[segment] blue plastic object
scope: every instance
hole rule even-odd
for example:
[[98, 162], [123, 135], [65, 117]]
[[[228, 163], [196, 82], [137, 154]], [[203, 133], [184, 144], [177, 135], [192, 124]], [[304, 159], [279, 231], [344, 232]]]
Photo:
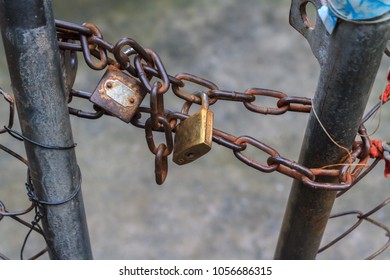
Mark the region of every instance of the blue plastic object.
[[330, 10], [338, 17], [343, 19], [357, 21], [373, 20], [382, 16], [390, 12], [390, 0], [329, 0], [329, 6]]
[[327, 6], [322, 6], [318, 11], [319, 16], [321, 19], [325, 27], [329, 34], [333, 34], [332, 33], [337, 23], [337, 17], [331, 12]]
[[328, 0], [327, 5], [323, 5], [318, 11], [319, 16], [324, 24], [325, 27], [329, 34], [331, 34], [336, 26], [338, 18], [348, 21], [361, 22], [374, 21], [382, 19], [388, 19], [390, 16], [390, 0]]

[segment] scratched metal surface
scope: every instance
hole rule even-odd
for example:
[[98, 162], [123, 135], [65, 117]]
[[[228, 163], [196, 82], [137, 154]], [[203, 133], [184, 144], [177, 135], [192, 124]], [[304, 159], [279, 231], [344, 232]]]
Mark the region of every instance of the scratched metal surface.
[[[149, 152], [144, 137], [144, 131], [113, 118], [106, 118], [94, 121], [72, 118], [73, 133], [77, 145], [76, 153], [83, 175], [83, 191], [94, 257], [98, 259], [272, 259], [292, 179], [276, 174], [263, 174], [250, 169], [237, 160], [229, 150], [214, 144], [211, 152], [190, 165], [179, 166], [170, 161], [168, 179], [162, 187], [154, 183], [154, 156]], [[108, 41], [114, 42], [122, 37], [133, 37], [145, 47], [154, 49], [160, 55], [169, 73], [189, 72], [210, 79], [223, 89], [242, 90], [251, 87], [264, 87], [284, 91], [290, 95], [311, 97], [316, 89], [319, 67], [307, 43], [288, 23], [289, 6], [287, 1], [226, 0], [206, 1], [165, 0], [161, 1], [65, 1], [53, 0], [56, 18], [80, 23], [93, 22], [99, 26]], [[247, 111], [242, 105], [221, 101], [212, 107], [215, 115], [215, 126], [236, 135], [251, 135], [273, 146], [288, 158], [297, 159], [307, 119], [307, 115], [292, 113], [279, 116], [256, 115]], [[381, 165], [352, 191], [336, 202], [335, 212], [354, 209], [369, 210], [389, 196], [389, 182], [383, 178]], [[387, 241], [383, 232], [368, 225], [359, 230], [339, 245], [319, 255], [318, 259], [363, 259]], [[4, 155], [0, 159], [1, 173], [0, 195], [7, 198], [11, 205], [23, 205], [25, 167]], [[9, 237], [0, 239], [0, 249], [15, 259], [26, 230], [12, 222], [0, 222], [0, 234]], [[76, 88], [93, 91], [103, 73], [89, 70], [79, 57], [79, 73], [76, 82]], [[369, 102], [373, 105], [384, 86], [385, 74], [389, 66], [389, 59], [385, 59]], [[333, 221], [326, 232], [325, 241], [341, 232], [355, 218], [351, 217]], [[4, 54], [0, 56], [0, 80], [3, 88], [10, 89]], [[389, 110], [382, 111], [382, 127], [375, 138], [390, 138], [389, 132], [385, 129], [390, 119]], [[180, 110], [181, 102], [169, 91], [165, 107]], [[10, 138], [0, 138], [4, 143], [22, 152], [24, 147]], [[376, 215], [384, 222], [390, 223], [390, 215], [386, 209]], [[367, 127], [372, 130], [376, 127], [377, 118]], [[390, 259], [388, 251], [379, 258]], [[264, 160], [265, 156], [259, 155], [259, 160]]]

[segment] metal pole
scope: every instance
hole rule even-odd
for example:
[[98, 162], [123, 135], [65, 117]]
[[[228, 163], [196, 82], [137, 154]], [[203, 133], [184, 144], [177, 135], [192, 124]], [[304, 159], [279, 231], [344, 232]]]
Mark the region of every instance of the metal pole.
[[[339, 144], [350, 149], [357, 132], [384, 50], [389, 37], [390, 27], [390, 21], [355, 24], [357, 23], [339, 20], [335, 30], [331, 35], [327, 34], [319, 19], [314, 29], [302, 23], [302, 11], [307, 2], [302, 0], [293, 0], [290, 18], [292, 25], [307, 38], [321, 66], [320, 76], [313, 103], [317, 115], [331, 137]], [[299, 181], [294, 181], [292, 187], [275, 254], [275, 259], [315, 259], [332, 207], [336, 197], [336, 192], [310, 189]], [[331, 164], [338, 163], [346, 153], [334, 144], [324, 132], [314, 114], [311, 112], [302, 146], [299, 162], [308, 167], [317, 168]], [[328, 177], [316, 178], [323, 182], [333, 182]], [[319, 8], [321, 4], [320, 1], [311, 1]]]
[[[22, 132], [24, 136], [38, 143], [51, 147], [72, 147], [73, 140], [60, 65], [60, 58], [57, 43], [53, 14], [50, 0], [0, 0], [0, 21], [4, 45]], [[25, 141], [25, 146], [32, 182], [39, 199], [48, 202], [57, 202], [66, 200], [76, 193], [75, 197], [68, 202], [60, 205], [44, 205], [45, 213], [42, 221], [44, 232], [48, 243], [50, 258], [55, 259], [91, 259], [92, 255], [81, 191], [77, 193], [81, 183], [81, 175], [78, 168], [74, 149], [59, 149], [47, 148]]]

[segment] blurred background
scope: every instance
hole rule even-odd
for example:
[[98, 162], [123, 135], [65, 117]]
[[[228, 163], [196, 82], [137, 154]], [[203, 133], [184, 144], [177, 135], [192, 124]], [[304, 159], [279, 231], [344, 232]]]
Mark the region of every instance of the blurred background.
[[[83, 176], [83, 193], [94, 258], [99, 259], [272, 259], [276, 244], [292, 180], [277, 173], [267, 174], [259, 173], [237, 160], [231, 151], [214, 143], [212, 151], [192, 164], [179, 166], [169, 161], [168, 178], [163, 186], [156, 185], [154, 178], [154, 156], [150, 153], [145, 140], [144, 131], [114, 118], [107, 117], [96, 120], [85, 120], [71, 117], [77, 157]], [[92, 22], [100, 28], [106, 40], [114, 43], [123, 37], [132, 37], [144, 47], [154, 49], [160, 56], [170, 74], [185, 72], [208, 78], [222, 89], [241, 91], [251, 87], [261, 87], [285, 91], [288, 95], [313, 97], [319, 73], [319, 67], [306, 42], [288, 23], [289, 1], [279, 0], [234, 0], [196, 1], [174, 0], [151, 1], [119, 0], [114, 1], [92, 0], [52, 0], [55, 18], [77, 23]], [[267, 116], [251, 113], [240, 103], [220, 101], [212, 107], [215, 117], [215, 127], [235, 135], [250, 135], [275, 148], [286, 157], [297, 161], [308, 115], [299, 113], [288, 113], [282, 116]], [[383, 162], [378, 167], [354, 189], [336, 201], [334, 212], [349, 210], [369, 211], [390, 195], [390, 182], [383, 178]], [[385, 232], [365, 223], [349, 237], [327, 251], [318, 255], [318, 259], [363, 259], [387, 242]], [[24, 166], [6, 154], [0, 154], [0, 197], [10, 211], [27, 205], [24, 185], [26, 171]], [[0, 224], [0, 251], [11, 258], [17, 258], [27, 229], [12, 221], [4, 219]], [[79, 68], [75, 88], [92, 92], [104, 72], [90, 70], [79, 55]], [[323, 242], [329, 241], [354, 223], [356, 218], [352, 216], [330, 221]], [[390, 59], [384, 58], [370, 100], [371, 106], [377, 102], [379, 94], [383, 91]], [[384, 106], [381, 117], [381, 128], [373, 138], [390, 140], [388, 125], [390, 118], [389, 110]], [[5, 55], [1, 49], [0, 64], [0, 86], [11, 93]], [[166, 97], [166, 108], [179, 112], [182, 102], [171, 91]], [[3, 134], [0, 142], [23, 154], [24, 145]], [[32, 236], [26, 249], [27, 255], [43, 242], [40, 238]], [[386, 208], [374, 216], [384, 223], [390, 224], [390, 210]], [[5, 120], [8, 114], [6, 102], [1, 101], [0, 117]], [[369, 131], [373, 131], [379, 122], [379, 116], [367, 125]], [[88, 102], [79, 102], [79, 106], [87, 110], [91, 108]], [[390, 259], [390, 252], [385, 252], [379, 259]], [[264, 156], [257, 154], [258, 161], [265, 160]]]

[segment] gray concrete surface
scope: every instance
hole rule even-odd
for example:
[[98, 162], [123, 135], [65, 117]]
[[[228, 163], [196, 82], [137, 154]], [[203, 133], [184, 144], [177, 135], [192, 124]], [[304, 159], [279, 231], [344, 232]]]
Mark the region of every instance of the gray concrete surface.
[[[106, 118], [94, 121], [72, 118], [74, 137], [78, 145], [76, 152], [83, 175], [83, 191], [94, 257], [98, 259], [272, 259], [292, 180], [280, 174], [263, 174], [249, 168], [237, 160], [231, 151], [215, 144], [209, 154], [190, 165], [177, 166], [170, 160], [168, 178], [164, 186], [157, 186], [154, 181], [154, 156], [149, 152], [144, 137], [144, 131], [113, 118]], [[290, 95], [311, 97], [315, 90], [319, 72], [319, 67], [306, 42], [288, 23], [289, 1], [224, 0], [206, 1], [165, 0], [161, 1], [100, 1], [53, 0], [56, 18], [78, 23], [93, 22], [99, 26], [108, 41], [114, 42], [123, 37], [131, 37], [159, 53], [169, 73], [189, 72], [212, 80], [222, 89], [241, 91], [252, 86], [281, 90]], [[297, 159], [307, 119], [305, 114], [289, 113], [279, 117], [258, 115], [248, 112], [242, 104], [220, 101], [213, 107], [216, 127], [236, 135], [251, 135], [274, 147], [287, 158]], [[389, 196], [389, 181], [384, 179], [382, 165], [360, 183], [358, 187], [335, 202], [335, 212], [354, 209], [367, 211]], [[319, 259], [362, 259], [386, 242], [384, 232], [367, 225], [339, 245], [318, 256]], [[7, 156], [0, 156], [1, 177], [0, 196], [12, 209], [24, 206], [24, 166]], [[16, 259], [26, 230], [11, 220], [0, 222], [0, 251]], [[79, 58], [79, 73], [76, 88], [92, 91], [103, 73], [89, 70]], [[354, 216], [330, 222], [324, 240], [329, 240], [354, 221]], [[389, 58], [383, 61], [370, 101], [371, 105], [375, 103], [378, 95], [383, 89]], [[374, 138], [389, 139], [388, 124], [390, 112], [384, 107], [381, 126]], [[4, 55], [0, 59], [0, 83], [6, 90], [10, 88]], [[166, 106], [174, 110], [180, 110], [181, 102], [169, 91]], [[22, 152], [24, 146], [3, 135], [0, 141]], [[390, 224], [389, 209], [384, 209], [376, 216], [384, 223]], [[36, 241], [32, 238], [26, 253], [34, 250]], [[367, 126], [372, 132], [378, 122], [377, 118]], [[257, 152], [255, 156], [261, 161], [266, 158]], [[88, 110], [90, 105], [86, 102], [79, 105]], [[379, 258], [390, 259], [390, 251]], [[2, 108], [0, 117], [4, 119], [7, 115]]]

